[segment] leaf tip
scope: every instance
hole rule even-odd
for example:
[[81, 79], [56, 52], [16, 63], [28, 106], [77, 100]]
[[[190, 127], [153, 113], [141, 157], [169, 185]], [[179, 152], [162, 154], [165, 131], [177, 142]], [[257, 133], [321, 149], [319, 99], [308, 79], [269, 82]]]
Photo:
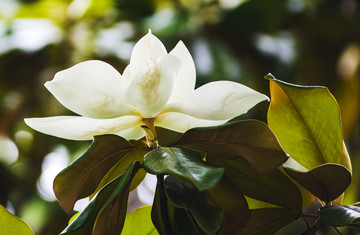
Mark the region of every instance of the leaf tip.
[[276, 78], [270, 73], [269, 73], [263, 78], [270, 80], [276, 80]]

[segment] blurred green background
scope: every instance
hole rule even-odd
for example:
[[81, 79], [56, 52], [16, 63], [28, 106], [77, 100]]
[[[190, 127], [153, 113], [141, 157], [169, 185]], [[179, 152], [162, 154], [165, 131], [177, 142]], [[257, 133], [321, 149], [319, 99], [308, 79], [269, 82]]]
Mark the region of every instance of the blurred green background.
[[[84, 60], [99, 59], [109, 63], [122, 72], [128, 63], [133, 44], [151, 29], [169, 51], [182, 39], [193, 56], [197, 69], [197, 86], [215, 80], [231, 80], [242, 83], [269, 96], [268, 81], [263, 78], [269, 72], [279, 79], [303, 85], [318, 85], [327, 86], [338, 101], [341, 109], [345, 139], [353, 164], [353, 182], [347, 193], [344, 203], [350, 204], [360, 200], [359, 184], [360, 176], [359, 100], [360, 28], [360, 2], [352, 0], [138, 0], [0, 0], [0, 204], [4, 205], [11, 211], [28, 222], [36, 234], [56, 234], [64, 229], [70, 216], [65, 213], [54, 199], [51, 186], [54, 176], [78, 156], [91, 142], [69, 141], [36, 133], [24, 124], [23, 117], [39, 117], [72, 114], [54, 99], [42, 84], [52, 79], [55, 73]], [[263, 102], [241, 118], [255, 118], [265, 121], [268, 103]]]

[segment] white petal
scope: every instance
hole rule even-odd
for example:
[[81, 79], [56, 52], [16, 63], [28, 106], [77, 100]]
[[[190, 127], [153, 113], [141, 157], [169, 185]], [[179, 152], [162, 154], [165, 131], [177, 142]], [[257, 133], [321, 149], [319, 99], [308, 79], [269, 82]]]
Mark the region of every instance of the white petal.
[[128, 65], [124, 70], [122, 76], [122, 78], [126, 88], [125, 91], [133, 79], [134, 75], [132, 74], [130, 69], [130, 65]]
[[114, 134], [118, 135], [124, 138], [129, 140], [131, 139], [136, 140], [141, 138], [145, 136], [145, 132], [143, 128], [141, 126], [138, 126], [131, 128], [115, 133]]
[[129, 103], [135, 106], [139, 111], [143, 117], [148, 118], [154, 117], [164, 108], [167, 103], [173, 89], [173, 85], [181, 65], [181, 63], [177, 57], [170, 55], [165, 55], [155, 62], [147, 65], [132, 81], [127, 90], [125, 97]]
[[110, 119], [95, 119], [77, 116], [54, 116], [56, 117], [38, 118], [33, 118], [25, 119], [25, 123], [33, 129], [46, 134], [66, 139], [75, 140], [91, 140], [95, 135], [112, 134], [117, 133], [123, 130], [135, 127], [136, 126], [140, 126], [142, 122], [142, 118], [138, 116], [124, 116], [116, 118]]
[[162, 43], [156, 36], [152, 35], [150, 29], [148, 34], [147, 34], [138, 41], [135, 45], [132, 52], [130, 60], [130, 65], [131, 71], [134, 75], [135, 74], [142, 70], [149, 62], [154, 61], [163, 56], [167, 54], [167, 53], [166, 49]]
[[182, 101], [177, 103], [170, 104], [163, 112], [180, 112], [197, 118], [211, 120], [228, 120], [246, 112], [251, 108], [261, 101], [268, 100], [268, 97], [250, 88], [238, 83], [227, 81], [217, 81], [206, 84], [197, 89]]
[[200, 127], [217, 126], [225, 123], [228, 120], [222, 120], [218, 121], [210, 120], [198, 119], [184, 114], [169, 112], [171, 113], [167, 113], [161, 114], [155, 118], [155, 126], [164, 127], [164, 128], [183, 133], [191, 128]]
[[58, 101], [71, 111], [84, 116], [94, 118], [111, 118], [135, 113], [135, 109], [125, 101], [123, 97], [125, 88], [120, 73], [107, 63], [100, 61], [87, 61], [78, 64], [68, 69], [58, 72], [55, 76], [53, 80], [45, 83], [46, 88], [55, 96]]
[[176, 46], [169, 54], [178, 57], [182, 63], [182, 67], [179, 72], [178, 77], [175, 82], [174, 89], [170, 98], [168, 102], [176, 102], [182, 100], [182, 98], [187, 96], [191, 92], [195, 89], [196, 76], [196, 72], [194, 62], [190, 53], [182, 41], [180, 41]]

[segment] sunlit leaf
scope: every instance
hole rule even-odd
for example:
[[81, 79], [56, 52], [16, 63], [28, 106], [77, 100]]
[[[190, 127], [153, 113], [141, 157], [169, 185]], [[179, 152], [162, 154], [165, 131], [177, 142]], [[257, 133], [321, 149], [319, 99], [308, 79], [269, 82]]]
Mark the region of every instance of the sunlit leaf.
[[267, 235], [273, 234], [280, 229], [290, 223], [296, 220], [300, 215], [286, 209], [282, 208], [264, 208], [260, 209], [250, 210], [249, 219], [244, 226], [238, 226], [239, 223], [243, 223], [241, 220], [242, 217], [241, 212], [235, 212], [230, 218], [228, 222], [222, 230], [220, 234], [225, 235], [229, 234], [246, 235], [266, 234]]
[[313, 169], [307, 172], [300, 172], [284, 166], [285, 172], [309, 191], [323, 201], [328, 202], [334, 200], [340, 196], [350, 184], [351, 180], [351, 174], [346, 168], [341, 165], [335, 164], [324, 164]]
[[248, 208], [251, 209], [255, 209], [268, 208], [272, 208], [277, 207], [276, 205], [269, 203], [268, 203], [261, 201], [245, 196], [246, 202], [247, 200]]
[[204, 158], [205, 154], [197, 151], [190, 150], [185, 148], [168, 147], [164, 147], [159, 149], [151, 151], [145, 155], [144, 162], [144, 169], [148, 172], [156, 175], [161, 174], [168, 174], [185, 178], [192, 182], [201, 190], [214, 187], [220, 179], [223, 173], [223, 169], [205, 165], [202, 159]]
[[192, 129], [186, 132], [175, 145], [179, 145], [184, 146], [211, 154], [226, 159], [235, 159], [242, 158], [248, 161], [255, 171], [259, 173], [263, 173], [272, 171], [276, 169], [287, 160], [287, 156], [279, 144], [276, 137], [265, 123], [254, 120], [248, 120], [227, 124], [222, 126], [206, 128], [200, 128]]
[[320, 218], [329, 224], [333, 226], [339, 227], [344, 226], [351, 226], [360, 229], [360, 208], [356, 206], [346, 205], [337, 205], [333, 206], [327, 206], [319, 208], [319, 212]]
[[104, 14], [104, 12], [111, 10], [114, 5], [114, 1], [90, 1], [89, 7], [86, 12], [84, 16], [90, 18], [98, 16], [103, 16]]
[[127, 199], [132, 179], [140, 167], [139, 162], [134, 162], [127, 169], [124, 174], [115, 179], [100, 190], [96, 197], [93, 198], [88, 205], [61, 234], [83, 235], [84, 234], [120, 234], [125, 219], [127, 207]]
[[54, 181], [54, 192], [60, 204], [67, 213], [71, 213], [74, 205], [77, 200], [88, 196], [94, 192], [101, 180], [106, 174], [118, 161], [126, 156], [130, 152], [142, 148], [135, 148], [123, 138], [115, 135], [105, 135], [101, 136], [96, 136], [93, 142], [87, 150], [82, 156], [57, 175]]
[[124, 235], [134, 235], [132, 234], [141, 235], [154, 235], [158, 234], [158, 233], [151, 220], [151, 213], [152, 207], [150, 206], [144, 206], [146, 207], [141, 207], [137, 209], [126, 217], [124, 226], [123, 230], [121, 234]]
[[165, 180], [166, 193], [168, 197], [175, 206], [178, 207], [189, 210], [199, 225], [203, 230], [209, 234], [213, 234], [219, 229], [222, 218], [222, 211], [221, 209], [210, 206], [206, 201], [205, 195], [196, 188], [196, 187], [189, 183], [182, 181], [171, 176], [168, 176]]
[[274, 171], [266, 174], [258, 174], [254, 172], [249, 164], [244, 159], [232, 160], [223, 159], [209, 156], [207, 160], [212, 165], [226, 168], [224, 173], [233, 184], [245, 195], [258, 200], [288, 208], [297, 211], [301, 211], [302, 201], [301, 193], [292, 181], [284, 174], [279, 170]]
[[68, 222], [68, 225], [72, 223], [77, 217], [81, 212], [80, 210], [79, 212], [78, 212], [72, 216]]
[[[141, 150], [136, 150], [130, 152], [114, 165], [103, 178], [92, 195], [89, 197], [91, 198], [105, 185], [110, 182], [115, 178], [123, 174], [128, 166], [133, 162], [136, 161], [142, 163], [144, 155], [145, 155], [147, 151]], [[145, 170], [141, 169], [139, 169], [139, 170], [133, 178], [130, 190], [131, 191], [134, 189], [139, 185], [146, 175], [146, 174]]]
[[60, 21], [65, 20], [66, 13], [68, 5], [67, 1], [55, 0], [50, 1], [44, 0], [40, 0], [38, 1], [34, 1], [34, 3], [28, 4], [20, 4], [20, 7], [17, 12], [17, 17], [22, 18], [39, 18], [46, 19], [44, 18], [50, 19], [56, 22]]
[[34, 233], [26, 222], [19, 218], [14, 215], [8, 211], [1, 204], [0, 207], [0, 235], [13, 234], [30, 235], [34, 235]]
[[338, 105], [335, 99], [326, 87], [300, 86], [287, 83], [277, 80], [272, 75], [265, 76], [270, 80], [270, 86], [271, 100], [268, 115], [268, 123], [270, 127], [276, 135], [285, 151], [293, 158], [302, 165], [310, 170], [324, 163], [335, 163], [345, 165], [351, 172], [351, 164], [348, 155], [344, 154], [344, 149], [340, 114]]

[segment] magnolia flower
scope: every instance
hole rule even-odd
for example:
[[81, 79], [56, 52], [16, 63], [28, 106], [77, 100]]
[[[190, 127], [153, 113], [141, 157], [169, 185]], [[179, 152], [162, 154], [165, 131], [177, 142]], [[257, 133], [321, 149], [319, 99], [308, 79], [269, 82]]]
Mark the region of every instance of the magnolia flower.
[[43, 133], [67, 139], [78, 140], [91, 140], [95, 135], [114, 134], [130, 139], [138, 139], [146, 135], [141, 126], [145, 120], [153, 119], [154, 125], [179, 132], [184, 132], [190, 128], [220, 125], [237, 116], [246, 112], [255, 105], [260, 102], [268, 99], [268, 97], [238, 83], [227, 81], [215, 81], [195, 89], [196, 74], [193, 59], [181, 40], [169, 54], [162, 43], [162, 42], [150, 32], [139, 40], [134, 47], [129, 63], [122, 75], [110, 65], [101, 61], [93, 60], [80, 63], [68, 69], [58, 72], [52, 81], [45, 82], [45, 86], [64, 107], [82, 116], [61, 116], [25, 119], [26, 124], [32, 128]]

